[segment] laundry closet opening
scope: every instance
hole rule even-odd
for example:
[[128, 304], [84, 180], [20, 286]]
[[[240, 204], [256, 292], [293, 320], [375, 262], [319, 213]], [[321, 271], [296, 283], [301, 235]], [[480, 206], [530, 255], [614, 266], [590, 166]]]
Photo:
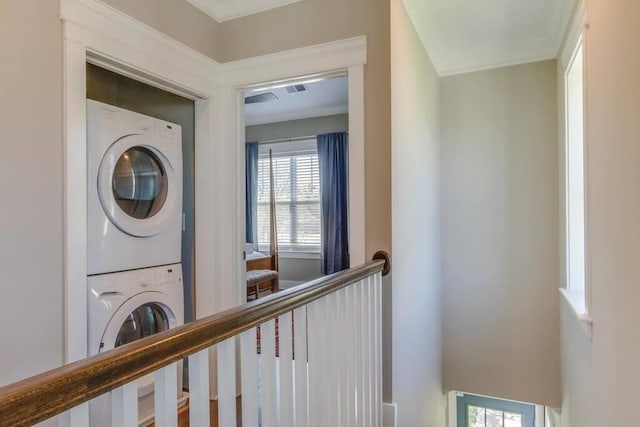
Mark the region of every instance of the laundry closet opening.
[[[87, 87], [86, 98], [92, 100], [180, 125], [182, 132], [182, 206], [183, 218], [181, 246], [182, 280], [184, 291], [184, 322], [194, 320], [195, 293], [194, 272], [194, 178], [195, 112], [194, 101], [160, 89], [87, 62]], [[142, 215], [141, 211], [149, 210], [150, 215], [155, 208], [151, 203], [148, 209], [139, 204], [129, 207], [137, 215]], [[145, 153], [132, 152], [132, 156], [143, 158]], [[149, 168], [158, 167], [150, 163]], [[114, 190], [118, 189], [114, 182]]]

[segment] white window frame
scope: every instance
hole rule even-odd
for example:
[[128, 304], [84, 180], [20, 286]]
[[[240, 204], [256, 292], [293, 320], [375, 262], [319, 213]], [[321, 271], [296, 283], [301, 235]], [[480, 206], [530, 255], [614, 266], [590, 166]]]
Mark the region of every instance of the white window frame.
[[[588, 167], [587, 101], [586, 83], [587, 79], [587, 22], [584, 2], [580, 0], [560, 56], [560, 63], [562, 67], [562, 80], [564, 104], [562, 120], [564, 132], [561, 142], [564, 149], [564, 224], [565, 228], [564, 239], [564, 260], [565, 272], [564, 285], [560, 290], [564, 298], [582, 325], [587, 335], [591, 337], [592, 320], [590, 316], [591, 298], [589, 266], [588, 233]], [[581, 159], [575, 159], [581, 150], [571, 151], [577, 133], [571, 131], [570, 97], [571, 85], [569, 84], [570, 74], [576, 60], [582, 60], [582, 115], [581, 132], [582, 152]], [[571, 182], [582, 184], [582, 205], [576, 208], [575, 199], [572, 207], [570, 186]], [[582, 259], [575, 257], [575, 251], [579, 251], [583, 254]], [[582, 228], [582, 237], [575, 234]], [[577, 164], [582, 171], [574, 169]]]
[[[273, 158], [282, 157], [291, 157], [299, 155], [308, 155], [314, 153], [317, 155], [317, 148], [315, 151], [311, 148], [298, 149], [297, 145], [303, 144], [307, 147], [309, 142], [313, 143], [315, 149], [315, 141], [310, 139], [308, 140], [297, 141], [293, 143], [278, 143], [273, 154]], [[278, 243], [278, 249], [280, 254], [297, 255], [307, 255], [315, 258], [320, 256], [321, 242], [316, 246], [306, 248], [301, 245]], [[268, 158], [268, 149], [273, 147], [272, 143], [260, 147], [259, 158], [261, 159]], [[268, 251], [269, 243], [258, 241], [258, 250], [263, 252]], [[320, 205], [320, 198], [317, 203]], [[258, 202], [258, 205], [265, 204]], [[276, 204], [281, 203], [276, 200]], [[294, 203], [293, 201], [288, 203]]]
[[[565, 91], [565, 203], [566, 214], [565, 216], [566, 234], [566, 287], [569, 292], [584, 295], [586, 290], [586, 255], [585, 202], [586, 188], [585, 177], [584, 98], [584, 69], [582, 36], [575, 46], [571, 60], [566, 68], [564, 73]], [[580, 82], [580, 88], [575, 84]]]

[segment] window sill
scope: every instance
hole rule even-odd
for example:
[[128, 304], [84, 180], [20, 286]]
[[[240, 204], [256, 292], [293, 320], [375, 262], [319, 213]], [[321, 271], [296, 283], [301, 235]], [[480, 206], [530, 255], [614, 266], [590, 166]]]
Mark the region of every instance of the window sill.
[[[279, 248], [278, 253], [279, 258], [296, 259], [321, 259], [320, 251], [316, 252], [309, 250], [299, 249], [295, 249]], [[259, 252], [265, 254], [269, 254], [269, 248], [260, 246], [259, 248]]]
[[565, 288], [559, 288], [560, 293], [583, 330], [589, 339], [592, 337], [592, 331], [593, 321], [590, 315], [588, 314], [585, 302], [585, 293], [583, 292], [570, 291]]
[[281, 258], [294, 259], [320, 259], [320, 252], [311, 252], [289, 251], [279, 251], [277, 255]]

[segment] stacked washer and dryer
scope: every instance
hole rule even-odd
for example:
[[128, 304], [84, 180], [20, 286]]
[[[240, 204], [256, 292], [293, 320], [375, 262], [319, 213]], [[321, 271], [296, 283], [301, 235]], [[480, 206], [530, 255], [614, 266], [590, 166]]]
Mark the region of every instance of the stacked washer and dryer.
[[[88, 252], [88, 354], [93, 355], [174, 327], [183, 323], [183, 291], [181, 259], [182, 207], [182, 149], [181, 126], [95, 101], [87, 100], [87, 134], [88, 216], [87, 220]], [[138, 380], [139, 416], [141, 426], [153, 420], [153, 379], [151, 375]], [[91, 426], [111, 425], [110, 399], [107, 395], [90, 402]], [[178, 385], [179, 401], [186, 398], [182, 391], [182, 370], [179, 366]]]

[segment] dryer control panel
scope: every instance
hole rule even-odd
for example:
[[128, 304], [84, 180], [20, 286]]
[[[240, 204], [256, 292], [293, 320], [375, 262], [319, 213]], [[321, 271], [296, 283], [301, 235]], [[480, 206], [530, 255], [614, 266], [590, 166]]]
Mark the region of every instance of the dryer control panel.
[[138, 126], [140, 131], [145, 134], [151, 134], [172, 142], [181, 142], [181, 126], [169, 122], [165, 122], [161, 120], [152, 118], [144, 118], [139, 121]]
[[181, 126], [167, 121], [135, 112], [130, 111], [114, 106], [90, 100], [87, 104], [87, 121], [102, 126], [124, 130], [127, 129], [132, 133], [138, 131], [143, 134], [149, 134], [157, 136], [170, 141], [181, 143]]

